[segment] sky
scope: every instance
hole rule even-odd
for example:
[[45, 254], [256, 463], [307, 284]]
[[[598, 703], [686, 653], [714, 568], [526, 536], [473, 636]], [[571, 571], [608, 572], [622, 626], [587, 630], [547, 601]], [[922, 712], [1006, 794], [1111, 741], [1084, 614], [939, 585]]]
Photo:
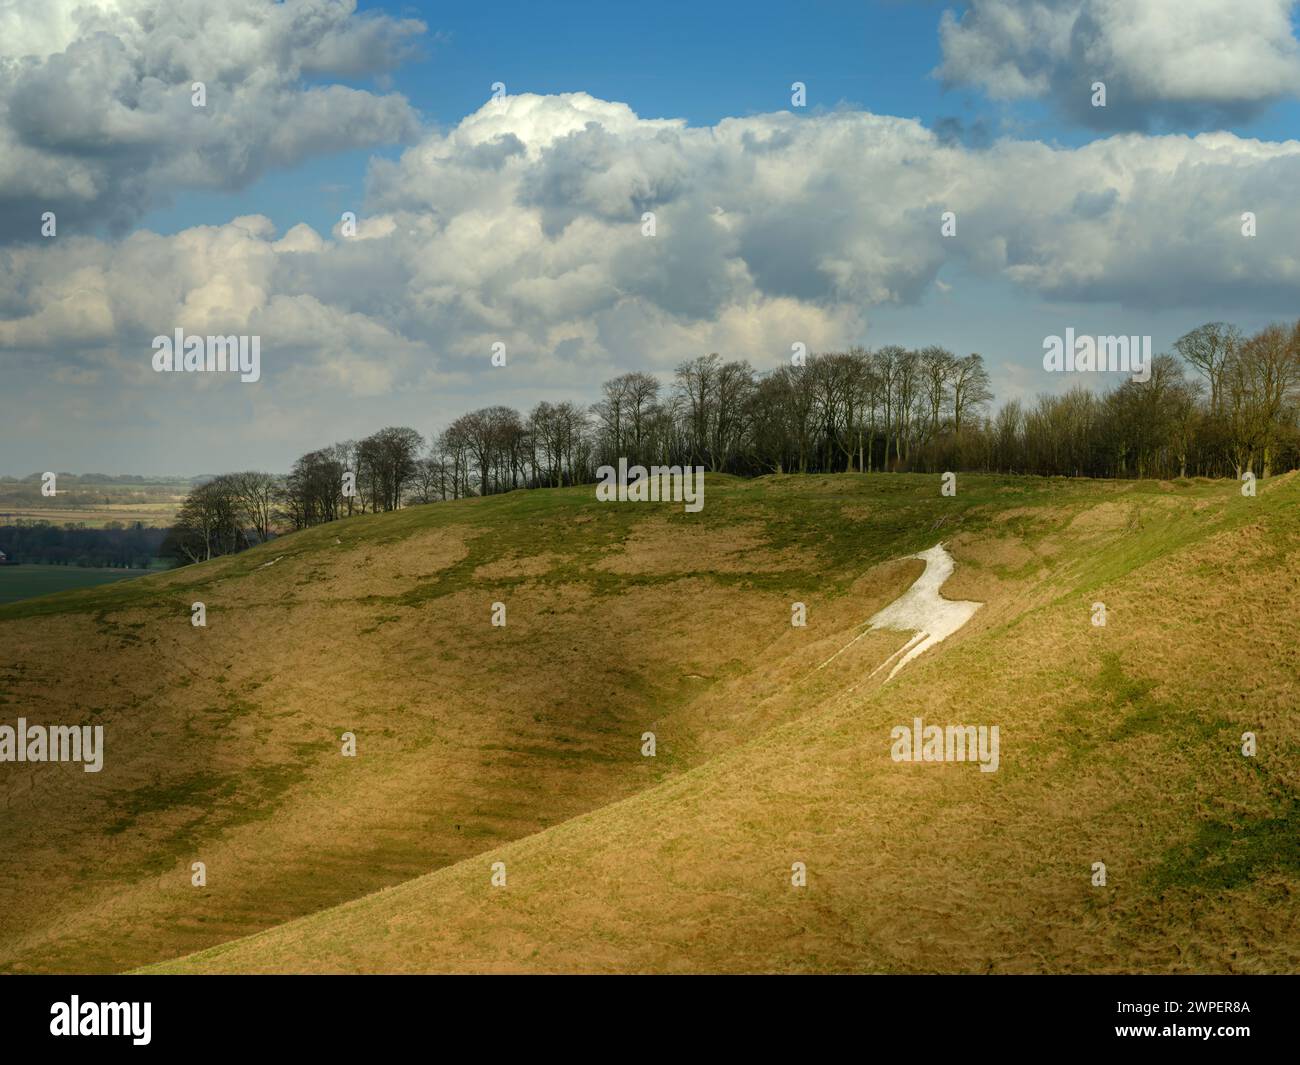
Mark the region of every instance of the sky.
[[[1204, 320], [1230, 320], [1248, 329], [1296, 317], [1300, 287], [1300, 54], [1296, 5], [1286, 0], [981, 0], [966, 3], [882, 2], [362, 4], [333, 0], [0, 0], [0, 475], [54, 471], [192, 475], [244, 468], [285, 470], [303, 451], [403, 423], [430, 435], [474, 406], [595, 399], [601, 380], [637, 368], [669, 380], [678, 361], [714, 350], [768, 372], [788, 359], [795, 342], [817, 350], [935, 343], [985, 356], [999, 400], [1064, 390], [1078, 381], [1042, 370], [1043, 338], [1066, 332], [1151, 336], [1158, 351]], [[154, 337], [184, 334], [259, 337], [260, 375], [157, 372]], [[943, 212], [954, 213], [956, 233], [941, 233]]]

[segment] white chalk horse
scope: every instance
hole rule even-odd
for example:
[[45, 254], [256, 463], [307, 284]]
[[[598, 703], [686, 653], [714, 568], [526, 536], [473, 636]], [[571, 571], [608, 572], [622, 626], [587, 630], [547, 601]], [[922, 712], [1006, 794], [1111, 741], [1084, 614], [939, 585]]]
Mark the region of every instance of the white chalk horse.
[[941, 542], [925, 551], [907, 557], [923, 560], [926, 564], [924, 571], [903, 595], [867, 620], [867, 628], [818, 667], [822, 668], [868, 632], [881, 629], [914, 633], [913, 637], [871, 672], [872, 677], [897, 657], [897, 661], [886, 678], [886, 684], [909, 662], [965, 625], [983, 604], [977, 602], [947, 600], [940, 595], [940, 589], [955, 569], [954, 561]]

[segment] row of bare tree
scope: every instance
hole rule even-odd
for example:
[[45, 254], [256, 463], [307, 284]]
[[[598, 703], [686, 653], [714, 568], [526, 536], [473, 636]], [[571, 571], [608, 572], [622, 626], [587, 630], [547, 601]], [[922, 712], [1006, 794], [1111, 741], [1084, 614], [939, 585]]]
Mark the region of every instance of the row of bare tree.
[[979, 354], [960, 358], [937, 346], [917, 351], [889, 347], [873, 352], [858, 348], [842, 353], [813, 354], [802, 363], [759, 376], [746, 361], [724, 361], [715, 353], [679, 364], [670, 387], [648, 372], [629, 372], [603, 383], [598, 401], [586, 408], [573, 403], [540, 403], [526, 416], [508, 407], [489, 407], [463, 415], [434, 439], [418, 495], [447, 498], [531, 487], [591, 482], [598, 467], [626, 456], [629, 462], [704, 465], [708, 470], [750, 475], [769, 472], [859, 470], [907, 467], [917, 444], [976, 425], [991, 397], [987, 372]]
[[939, 346], [910, 350], [895, 346], [816, 354], [766, 374], [713, 353], [681, 363], [669, 385], [649, 373], [631, 372], [606, 381], [595, 404], [540, 402], [526, 415], [503, 405], [465, 413], [427, 442], [414, 428], [390, 427], [360, 441], [338, 443], [302, 456], [283, 479], [260, 473], [229, 474], [194, 490], [182, 513], [173, 554], [192, 562], [263, 540], [277, 527], [303, 528], [348, 515], [518, 489], [592, 482], [598, 467], [625, 457], [633, 464], [700, 465], [727, 473], [975, 470], [1098, 477], [1239, 476], [1248, 469], [1264, 476], [1300, 465], [1300, 327], [1269, 325], [1251, 337], [1224, 323], [1207, 323], [1177, 340], [1174, 354], [1156, 356], [1147, 381], [1128, 380], [1100, 394], [1078, 385], [1062, 394], [1043, 395], [1030, 405], [1011, 398], [990, 416], [990, 378], [980, 354], [959, 357]]

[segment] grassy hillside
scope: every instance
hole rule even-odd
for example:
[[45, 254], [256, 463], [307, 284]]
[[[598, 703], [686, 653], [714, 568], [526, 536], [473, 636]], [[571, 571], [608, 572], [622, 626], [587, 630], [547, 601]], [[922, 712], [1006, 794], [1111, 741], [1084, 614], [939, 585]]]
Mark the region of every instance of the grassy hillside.
[[[106, 769], [0, 764], [0, 970], [120, 970], [162, 961], [163, 971], [924, 971], [1283, 970], [1297, 965], [1297, 753], [1300, 480], [1280, 477], [1248, 500], [1226, 483], [1106, 483], [962, 476], [957, 498], [940, 497], [937, 476], [711, 478], [702, 514], [669, 505], [596, 504], [591, 488], [511, 494], [340, 522], [185, 571], [0, 608], [0, 719], [106, 725]], [[964, 629], [885, 684], [867, 675], [909, 636], [872, 631], [821, 671], [816, 668], [917, 577], [921, 563], [900, 559], [943, 539], [958, 565], [943, 594], [986, 604]], [[889, 728], [912, 721], [1000, 725], [1002, 768], [891, 762]], [[190, 862], [206, 862], [208, 886], [190, 887]], [[194, 600], [208, 605], [207, 629], [188, 624]], [[792, 602], [808, 604], [807, 628], [790, 626]], [[807, 863], [808, 887], [789, 885], [793, 861]], [[340, 756], [339, 736], [356, 733], [358, 758]], [[1255, 759], [1239, 753], [1245, 730], [1260, 737]], [[641, 757], [643, 732], [657, 733], [658, 757]], [[1107, 863], [1108, 885], [1090, 886], [1092, 862]], [[1107, 627], [1090, 624], [1091, 603], [1106, 603]], [[494, 861], [506, 863], [508, 886], [490, 885]], [[490, 625], [496, 601], [507, 604], [507, 626]]]

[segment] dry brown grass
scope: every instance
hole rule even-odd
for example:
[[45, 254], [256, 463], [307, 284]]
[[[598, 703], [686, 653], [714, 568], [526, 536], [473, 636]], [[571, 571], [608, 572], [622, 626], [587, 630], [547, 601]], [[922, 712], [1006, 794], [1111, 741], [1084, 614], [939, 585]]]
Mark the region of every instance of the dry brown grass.
[[[1293, 636], [1300, 581], [1300, 536], [1271, 525], [1236, 527], [1178, 555], [1162, 557], [1098, 591], [1113, 611], [1105, 630], [1089, 626], [1086, 604], [1068, 599], [1037, 607], [1013, 623], [972, 633], [909, 667], [898, 683], [845, 697], [863, 662], [836, 662], [836, 682], [810, 690], [806, 679], [789, 678], [810, 704], [806, 713], [639, 795], [407, 884], [170, 967], [182, 971], [216, 971], [769, 972], [884, 971], [907, 972], [1283, 972], [1300, 966], [1296, 857], [1278, 849], [1248, 875], [1217, 885], [1235, 844], [1199, 855], [1178, 882], [1177, 850], [1219, 816], [1243, 833], [1300, 789], [1295, 756], [1300, 740], [1294, 709], [1300, 665]], [[1001, 724], [1003, 769], [984, 775], [968, 765], [900, 765], [889, 761], [888, 729], [912, 718]], [[1097, 681], [1109, 662], [1150, 691], [1127, 701]], [[1245, 729], [1264, 736], [1258, 760], [1245, 760], [1236, 748]], [[807, 862], [810, 887], [796, 891], [788, 882], [791, 862]], [[505, 890], [489, 886], [489, 863], [500, 859], [510, 874]], [[1108, 886], [1090, 886], [1091, 862], [1108, 864]]]
[[[116, 970], [214, 948], [164, 967], [193, 971], [1275, 971], [1296, 966], [1295, 863], [1267, 841], [1268, 820], [1296, 796], [1296, 611], [1300, 558], [1293, 484], [1264, 492], [1248, 519], [1230, 485], [1113, 497], [1115, 486], [1025, 489], [979, 480], [949, 542], [959, 565], [944, 594], [986, 603], [967, 627], [886, 684], [865, 677], [907, 634], [871, 632], [822, 671], [816, 668], [920, 571], [901, 556], [926, 544], [889, 540], [897, 506], [921, 508], [902, 528], [933, 526], [924, 478], [777, 478], [714, 489], [698, 527], [650, 508], [602, 508], [576, 493], [539, 493], [342, 523], [204, 567], [144, 579], [152, 592], [95, 599], [104, 609], [0, 619], [0, 720], [101, 721], [109, 728], [107, 768], [96, 777], [73, 767], [0, 767], [0, 967], [15, 970]], [[983, 775], [970, 765], [898, 765], [889, 760], [889, 728], [912, 718], [1000, 725], [1003, 769]], [[1249, 862], [1210, 831], [1220, 821], [1240, 826]], [[1233, 745], [1247, 727], [1261, 734], [1260, 758], [1246, 761]], [[191, 599], [209, 603], [209, 629], [188, 626]], [[1100, 597], [1111, 612], [1107, 629], [1089, 625], [1089, 604]], [[790, 862], [808, 862], [809, 888], [789, 887]], [[1089, 887], [1091, 861], [1107, 861], [1110, 887]], [[340, 758], [338, 735], [355, 731], [361, 757]], [[488, 864], [506, 861], [510, 886], [491, 889]], [[207, 862], [209, 887], [189, 887], [190, 861]], [[808, 628], [789, 626], [792, 600], [808, 604]], [[488, 625], [493, 601], [508, 603], [507, 628]], [[657, 732], [659, 757], [639, 756], [644, 730]], [[1152, 519], [1130, 532], [1133, 508]]]
[[680, 520], [657, 519], [641, 522], [630, 536], [598, 563], [597, 569], [614, 574], [668, 574], [702, 572], [740, 574], [791, 571], [801, 568], [798, 552], [790, 549], [774, 549], [766, 538], [764, 526], [758, 522], [739, 522], [721, 527], [692, 526]]

